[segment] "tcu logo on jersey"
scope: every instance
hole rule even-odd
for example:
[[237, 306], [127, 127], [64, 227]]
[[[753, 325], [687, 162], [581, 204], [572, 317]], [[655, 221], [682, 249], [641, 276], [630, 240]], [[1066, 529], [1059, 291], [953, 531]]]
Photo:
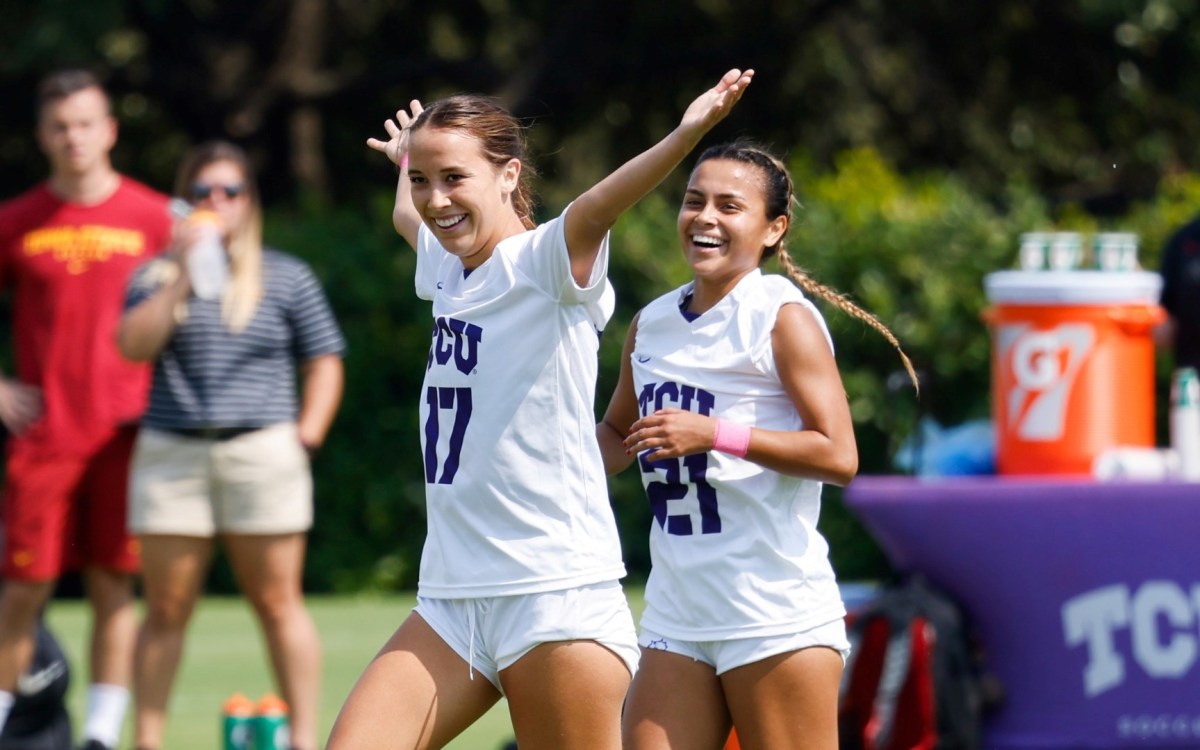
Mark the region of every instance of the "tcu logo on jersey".
[[639, 410], [643, 417], [667, 407], [673, 407], [686, 411], [690, 411], [706, 416], [710, 414], [715, 404], [715, 398], [713, 394], [693, 386], [668, 381], [661, 383], [647, 383], [639, 395]]
[[435, 317], [432, 332], [432, 340], [427, 363], [427, 370], [435, 364], [446, 365], [452, 358], [457, 369], [464, 374], [470, 374], [478, 364], [478, 347], [482, 337], [482, 329], [477, 325], [468, 323], [446, 316]]
[[[653, 461], [646, 459], [647, 451], [637, 457], [643, 474], [654, 476], [645, 478], [645, 485], [653, 516], [659, 525], [667, 534], [678, 536], [719, 533], [722, 528], [717, 493], [707, 480], [709, 457], [707, 453], [696, 453], [680, 458], [661, 459]], [[668, 381], [659, 383], [646, 383], [638, 396], [640, 412], [644, 417], [668, 406], [709, 416], [715, 405], [715, 396], [711, 393], [693, 386]]]
[[997, 345], [1000, 364], [1008, 378], [1008, 392], [1003, 395], [1004, 417], [1016, 435], [1025, 440], [1057, 440], [1063, 435], [1067, 407], [1072, 387], [1078, 374], [1094, 347], [1096, 333], [1090, 325], [1081, 323], [1067, 323], [1048, 329], [1037, 329], [1028, 324], [1001, 326], [997, 333]]

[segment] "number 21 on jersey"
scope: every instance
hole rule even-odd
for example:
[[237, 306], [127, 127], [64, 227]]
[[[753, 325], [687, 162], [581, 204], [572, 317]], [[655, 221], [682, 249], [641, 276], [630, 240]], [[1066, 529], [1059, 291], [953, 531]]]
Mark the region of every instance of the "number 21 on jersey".
[[[679, 536], [720, 533], [721, 525], [716, 490], [706, 481], [709, 453], [698, 453], [679, 458], [648, 460], [644, 457], [648, 451], [639, 456], [639, 464], [644, 474], [655, 474], [658, 478], [646, 481], [646, 491], [655, 520], [666, 533]], [[715, 404], [715, 396], [702, 389], [669, 381], [660, 383], [648, 383], [642, 389], [638, 399], [640, 412], [644, 417], [668, 406], [709, 416]], [[696, 528], [690, 508], [698, 507], [699, 529]], [[672, 501], [689, 501], [694, 496], [695, 501], [668, 505]], [[671, 513], [672, 507], [679, 508], [684, 512]]]

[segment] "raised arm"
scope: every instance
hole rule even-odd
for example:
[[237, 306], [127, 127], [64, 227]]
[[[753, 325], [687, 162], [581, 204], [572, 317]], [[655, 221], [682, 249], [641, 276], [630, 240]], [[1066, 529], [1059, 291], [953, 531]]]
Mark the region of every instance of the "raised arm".
[[151, 261], [154, 267], [146, 269], [160, 285], [156, 292], [122, 314], [117, 333], [117, 346], [125, 358], [135, 362], [153, 361], [170, 340], [178, 324], [176, 310], [187, 302], [191, 291], [186, 259], [199, 238], [201, 230], [194, 224], [183, 222], [176, 226], [170, 248], [158, 259]]
[[566, 213], [564, 228], [574, 279], [582, 286], [587, 284], [603, 238], [622, 214], [653, 189], [688, 155], [706, 133], [727, 115], [740, 98], [752, 79], [754, 71], [733, 69], [726, 73], [716, 85], [699, 96], [686, 110], [679, 125], [661, 141], [629, 161], [577, 198]]
[[398, 168], [398, 179], [395, 204], [393, 210], [393, 224], [396, 230], [412, 248], [416, 248], [418, 231], [421, 223], [420, 217], [412, 203], [410, 183], [407, 170], [408, 128], [423, 110], [421, 103], [415, 99], [410, 102], [410, 112], [401, 109], [397, 111], [395, 119], [385, 121], [384, 126], [389, 138], [386, 142], [372, 137], [367, 140], [367, 146], [385, 154]]
[[[166, 283], [152, 295], [124, 313], [120, 321], [117, 334], [118, 347], [125, 358], [137, 362], [153, 361], [174, 334], [177, 325], [176, 308], [187, 301], [190, 291], [190, 283], [185, 271], [180, 271], [173, 280]], [[169, 263], [165, 258], [151, 262], [160, 263]]]

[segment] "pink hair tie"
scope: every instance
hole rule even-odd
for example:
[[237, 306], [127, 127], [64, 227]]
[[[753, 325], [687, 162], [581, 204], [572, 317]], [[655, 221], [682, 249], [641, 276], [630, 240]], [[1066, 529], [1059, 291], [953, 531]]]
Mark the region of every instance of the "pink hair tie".
[[741, 458], [746, 456], [750, 441], [751, 427], [723, 419], [717, 419], [713, 442], [713, 450], [723, 452]]
[[407, 152], [405, 152], [402, 157], [399, 164], [399, 171], [403, 173], [407, 170], [409, 162], [409, 156]]

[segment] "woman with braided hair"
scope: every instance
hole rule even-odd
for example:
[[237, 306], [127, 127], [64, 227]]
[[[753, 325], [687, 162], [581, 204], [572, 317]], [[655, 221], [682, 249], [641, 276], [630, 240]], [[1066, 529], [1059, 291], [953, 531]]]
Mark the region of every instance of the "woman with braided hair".
[[[624, 748], [638, 750], [681, 747], [719, 750], [734, 724], [744, 748], [837, 748], [836, 704], [840, 677], [848, 647], [843, 620], [845, 613], [824, 540], [817, 530], [822, 483], [847, 484], [857, 472], [858, 458], [850, 412], [824, 320], [799, 287], [876, 328], [899, 348], [892, 334], [877, 318], [796, 269], [784, 246], [793, 199], [791, 178], [781, 162], [758, 146], [739, 141], [706, 150], [692, 172], [678, 217], [678, 233], [694, 279], [643, 308], [630, 326], [617, 385], [597, 434], [608, 473], [616, 473], [637, 459], [653, 514], [650, 543], [652, 560], [639, 639], [642, 656], [624, 711]], [[774, 255], [791, 280], [760, 272], [760, 263]]]

